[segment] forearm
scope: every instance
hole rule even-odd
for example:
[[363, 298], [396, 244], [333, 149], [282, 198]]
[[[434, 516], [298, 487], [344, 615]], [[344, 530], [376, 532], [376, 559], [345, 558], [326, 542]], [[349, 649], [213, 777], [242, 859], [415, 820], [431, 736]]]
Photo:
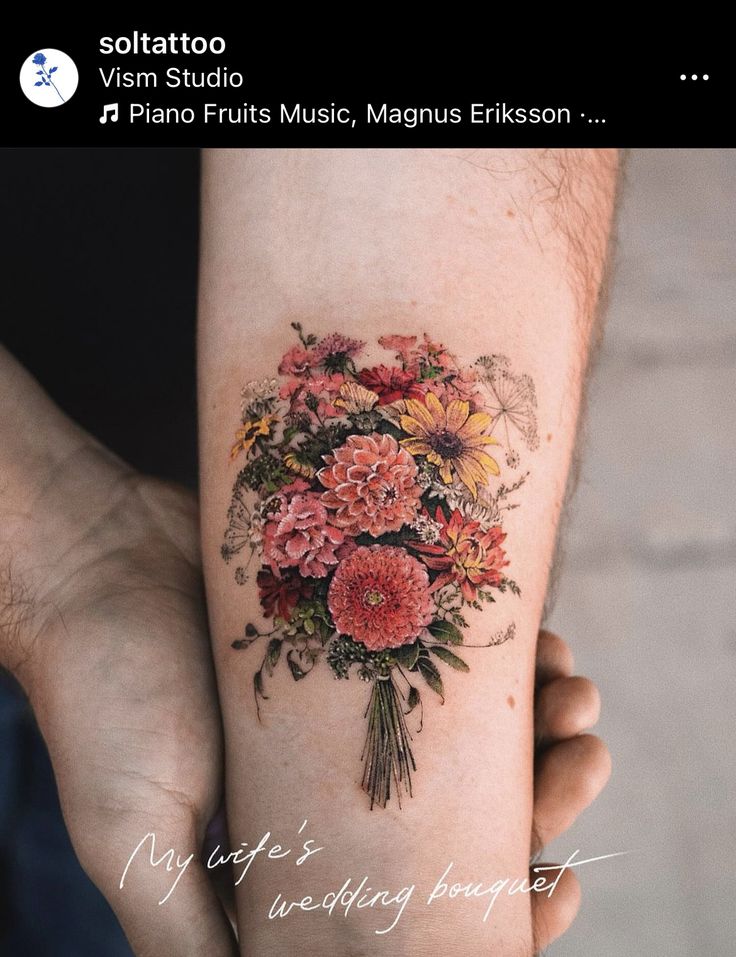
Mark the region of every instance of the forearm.
[[[458, 882], [522, 876], [526, 872], [531, 808], [531, 739], [534, 648], [570, 458], [613, 205], [616, 157], [610, 153], [447, 151], [210, 152], [205, 158], [200, 309], [200, 387], [204, 551], [216, 663], [226, 725], [231, 825], [234, 841], [255, 841], [265, 832], [294, 837], [305, 817], [324, 851], [301, 869], [260, 862], [241, 886], [241, 913], [253, 953], [300, 953], [347, 953], [349, 944], [394, 952], [479, 952], [491, 944], [529, 952], [529, 897], [501, 898], [487, 924], [471, 902], [422, 904], [450, 861]], [[335, 331], [366, 344], [341, 373], [367, 391], [339, 392], [339, 380], [328, 381], [319, 401], [301, 408], [302, 355], [294, 353], [279, 383], [295, 433], [288, 443], [275, 419], [239, 436], [238, 462], [229, 463], [242, 385], [272, 376], [292, 341], [294, 322], [321, 341]], [[274, 448], [284, 464], [272, 488], [282, 529], [267, 510], [265, 543], [256, 542], [245, 585], [235, 584], [233, 570], [248, 563], [247, 543], [227, 566], [219, 556], [225, 519], [238, 469]], [[405, 717], [416, 767], [410, 798], [401, 758], [377, 780], [360, 768], [368, 695], [386, 678], [396, 681], [399, 707], [409, 710], [409, 684], [421, 691], [423, 730], [418, 734], [417, 708]], [[338, 889], [348, 876], [367, 874], [375, 889], [418, 885], [411, 906], [388, 936], [373, 935], [392, 921], [370, 909], [340, 922], [312, 912], [268, 922], [267, 909], [279, 890], [289, 899]], [[321, 641], [293, 640], [294, 625], [279, 650], [306, 671], [300, 648], [315, 649], [315, 667], [294, 685], [287, 667], [262, 670], [267, 686], [258, 725], [250, 689], [266, 648], [231, 649], [247, 621], [283, 640], [274, 616], [313, 607], [316, 594], [327, 619]], [[288, 504], [298, 479], [308, 500], [325, 510], [323, 549], [312, 564], [302, 563], [287, 540], [294, 523]], [[381, 435], [393, 506], [375, 506], [370, 488], [353, 489], [339, 465]], [[371, 651], [389, 641], [383, 662], [367, 654], [370, 685], [336, 680], [334, 632]], [[454, 639], [472, 647], [513, 636], [496, 647], [452, 648], [470, 667], [469, 674], [452, 669], [431, 633], [441, 619], [455, 625]], [[371, 619], [391, 564], [411, 584], [395, 615]], [[326, 460], [310, 461], [307, 439], [330, 421], [344, 423]], [[384, 578], [365, 592], [369, 606], [356, 613], [351, 587], [369, 567]], [[442, 672], [444, 708], [432, 668], [409, 671], [401, 647], [412, 647]], [[306, 582], [269, 610], [266, 593], [283, 574]], [[417, 338], [411, 346], [377, 341], [391, 334]], [[269, 497], [253, 481], [246, 491], [257, 502]], [[417, 354], [426, 338], [446, 348]], [[335, 374], [323, 361], [305, 375]], [[380, 365], [400, 369], [388, 383]], [[263, 563], [261, 602], [254, 580]], [[387, 808], [385, 783], [394, 778]]]

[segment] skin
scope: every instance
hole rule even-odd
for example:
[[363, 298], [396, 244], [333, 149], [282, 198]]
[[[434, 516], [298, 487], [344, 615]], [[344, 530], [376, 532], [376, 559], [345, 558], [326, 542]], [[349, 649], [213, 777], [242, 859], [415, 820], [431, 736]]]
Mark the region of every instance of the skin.
[[[618, 160], [614, 150], [207, 150], [203, 155], [199, 301], [199, 409], [203, 555], [214, 656], [225, 730], [228, 808], [233, 832], [259, 835], [274, 826], [290, 836], [307, 816], [324, 851], [312, 871], [263, 866], [238, 888], [238, 921], [248, 934], [247, 955], [375, 953], [378, 948], [376, 911], [354, 909], [346, 921], [295, 909], [279, 923], [268, 918], [277, 892], [290, 902], [340, 887], [346, 875], [365, 874], [391, 888], [415, 885], [419, 902], [451, 860], [456, 881], [482, 880], [484, 875], [522, 877], [527, 867], [533, 808], [533, 714], [535, 649], [573, 449], [615, 202]], [[219, 552], [234, 481], [248, 457], [228, 458], [239, 422], [239, 394], [245, 384], [275, 375], [285, 351], [296, 342], [292, 321], [319, 340], [336, 332], [366, 341], [359, 365], [393, 362], [376, 340], [396, 333], [441, 342], [465, 369], [483, 355], [501, 354], [535, 383], [540, 442], [518, 447], [529, 476], [503, 521], [511, 573], [522, 593], [499, 595], [493, 608], [469, 614], [466, 644], [484, 644], [490, 630], [515, 622], [515, 638], [500, 648], [470, 653], [469, 674], [444, 673], [445, 703], [423, 695], [424, 726], [415, 751], [419, 767], [412, 799], [373, 812], [360, 789], [363, 691], [318, 666], [296, 686], [285, 668], [274, 669], [258, 724], [250, 691], [262, 649], [231, 650], [247, 622], [267, 631], [253, 577], [240, 586]], [[465, 957], [490, 951], [522, 957], [535, 947], [529, 896], [505, 895], [486, 924], [465, 901], [409, 907], [386, 941], [390, 952]], [[558, 721], [551, 692], [548, 715]], [[498, 432], [506, 447], [517, 441]]]
[[[185, 957], [202, 954], [224, 957], [238, 953], [229, 920], [205, 869], [194, 859], [164, 907], [156, 904], [172, 885], [172, 874], [135, 862], [121, 892], [120, 877], [133, 848], [150, 830], [156, 833], [160, 853], [172, 846], [183, 857], [200, 854], [207, 825], [220, 805], [223, 774], [221, 724], [210, 656], [199, 559], [196, 498], [188, 490], [137, 474], [59, 412], [37, 384], [6, 352], [0, 350], [0, 413], [6, 442], [0, 455], [0, 551], [3, 571], [0, 613], [0, 662], [14, 673], [29, 696], [55, 770], [65, 819], [79, 860], [114, 908], [135, 953], [141, 957]], [[598, 721], [598, 692], [588, 679], [573, 676], [573, 658], [563, 639], [542, 630], [537, 644], [536, 777], [533, 830], [545, 843], [560, 835], [601, 791], [611, 766], [604, 743], [585, 732]], [[534, 899], [533, 920], [537, 946], [544, 947], [566, 930], [578, 909], [579, 887], [569, 871], [553, 896]]]

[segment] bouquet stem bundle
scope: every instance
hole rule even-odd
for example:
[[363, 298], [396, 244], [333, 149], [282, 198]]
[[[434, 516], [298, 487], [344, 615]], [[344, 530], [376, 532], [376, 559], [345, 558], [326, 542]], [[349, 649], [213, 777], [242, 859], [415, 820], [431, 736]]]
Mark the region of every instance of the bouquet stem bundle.
[[368, 729], [362, 756], [364, 767], [362, 783], [363, 790], [369, 795], [371, 808], [376, 804], [384, 808], [391, 797], [392, 782], [400, 808], [402, 791], [412, 797], [411, 771], [416, 771], [416, 765], [411, 748], [411, 736], [406, 723], [400, 693], [391, 675], [382, 675], [375, 678], [366, 714], [368, 718]]

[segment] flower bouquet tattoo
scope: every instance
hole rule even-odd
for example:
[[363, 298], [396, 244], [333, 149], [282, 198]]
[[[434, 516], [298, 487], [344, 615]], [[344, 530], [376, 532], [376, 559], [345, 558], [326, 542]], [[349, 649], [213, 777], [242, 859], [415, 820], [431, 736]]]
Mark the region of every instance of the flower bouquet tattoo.
[[[466, 610], [494, 602], [496, 592], [520, 592], [508, 574], [502, 518], [528, 474], [516, 474], [510, 482], [501, 481], [500, 451], [510, 472], [519, 468], [519, 452], [512, 444], [537, 447], [534, 385], [528, 376], [513, 376], [503, 356], [483, 356], [470, 368], [461, 367], [450, 352], [427, 337], [383, 336], [377, 343], [392, 354], [387, 364], [359, 366], [365, 344], [335, 333], [319, 340], [294, 323], [299, 340], [282, 358], [276, 378], [247, 384], [243, 391], [242, 418], [230, 456], [243, 462], [234, 484], [222, 556], [235, 565], [235, 581], [246, 583], [254, 556], [259, 566], [255, 577], [266, 630], [249, 623], [233, 647], [240, 650], [263, 638], [263, 658], [253, 680], [257, 707], [266, 699], [265, 681], [283, 657], [295, 681], [303, 679], [322, 658], [338, 679], [347, 679], [352, 671], [370, 687], [362, 785], [373, 804], [385, 806], [393, 793], [411, 795], [414, 764], [408, 719], [421, 726], [423, 683], [444, 701], [441, 665], [465, 672], [470, 668], [457, 652], [465, 644]], [[514, 636], [513, 622], [481, 646], [499, 645]]]

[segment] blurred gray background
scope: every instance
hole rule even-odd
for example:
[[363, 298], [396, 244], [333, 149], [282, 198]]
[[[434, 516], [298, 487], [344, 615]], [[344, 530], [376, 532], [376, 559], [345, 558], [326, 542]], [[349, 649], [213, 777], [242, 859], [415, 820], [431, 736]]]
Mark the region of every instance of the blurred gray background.
[[601, 689], [604, 711], [597, 731], [608, 743], [615, 767], [608, 789], [569, 834], [554, 844], [545, 858], [560, 861], [579, 847], [582, 859], [625, 849], [627, 857], [591, 864], [579, 871], [584, 900], [574, 928], [549, 951], [553, 957], [618, 957], [622, 954], [725, 957], [734, 955], [736, 792], [734, 693], [736, 673], [736, 239], [736, 150], [635, 150], [630, 155], [620, 218], [618, 260], [603, 346], [591, 385], [581, 481], [570, 515], [559, 595], [549, 623], [573, 644], [578, 672], [592, 677]]

